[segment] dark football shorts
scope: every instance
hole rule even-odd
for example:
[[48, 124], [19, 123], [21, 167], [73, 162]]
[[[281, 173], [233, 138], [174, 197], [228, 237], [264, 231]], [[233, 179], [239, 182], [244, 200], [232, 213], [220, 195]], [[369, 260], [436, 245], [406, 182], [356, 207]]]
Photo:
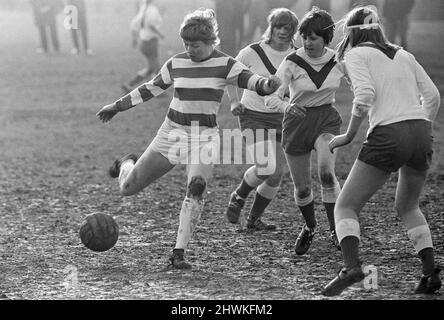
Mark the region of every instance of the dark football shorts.
[[424, 171], [430, 168], [433, 152], [432, 146], [433, 144], [433, 138], [431, 130], [431, 122], [424, 120], [408, 120], [386, 125], [376, 126], [368, 136], [361, 149], [358, 159], [366, 163], [386, 172], [396, 172], [400, 168], [405, 165], [419, 171]]
[[275, 130], [276, 136], [276, 141], [280, 143], [282, 138], [282, 129], [283, 113], [268, 113], [250, 110], [251, 109], [245, 109], [244, 113], [239, 116], [239, 125], [242, 131], [243, 132], [248, 129], [252, 130], [254, 137], [255, 142], [259, 136], [258, 130], [263, 129], [264, 140], [268, 140], [268, 134], [269, 130]]
[[306, 117], [302, 118], [295, 115], [286, 113], [284, 117], [283, 124], [282, 146], [287, 154], [295, 156], [306, 154], [310, 152], [314, 149], [315, 143], [319, 136], [326, 133], [334, 135], [340, 134], [340, 128], [342, 123], [342, 119], [339, 112], [330, 104], [320, 106], [307, 108]]
[[154, 38], [148, 41], [141, 41], [140, 46], [140, 50], [144, 56], [145, 56], [148, 58], [157, 58], [158, 56], [158, 39], [156, 38]]

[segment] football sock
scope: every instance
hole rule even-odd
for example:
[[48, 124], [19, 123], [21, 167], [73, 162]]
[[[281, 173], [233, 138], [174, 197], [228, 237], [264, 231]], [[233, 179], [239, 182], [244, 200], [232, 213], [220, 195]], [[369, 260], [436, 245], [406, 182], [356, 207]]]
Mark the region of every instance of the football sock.
[[244, 199], [246, 199], [251, 191], [255, 188], [253, 187], [252, 187], [243, 179], [241, 183], [236, 190], [237, 195], [241, 198]]
[[176, 255], [182, 255], [182, 256], [184, 255], [184, 251], [186, 250], [182, 249], [175, 248], [174, 250], [173, 248], [173, 254]]
[[276, 195], [279, 189], [279, 186], [275, 187], [271, 187], [264, 181], [257, 189], [257, 190], [253, 204], [249, 214], [248, 220], [253, 222], [260, 218], [268, 205]]
[[260, 218], [265, 210], [265, 209], [272, 200], [273, 199], [268, 199], [264, 197], [257, 192], [256, 193], [252, 208], [251, 209], [248, 218], [249, 221], [253, 222]]
[[134, 168], [135, 164], [133, 160], [126, 160], [128, 161], [124, 161], [120, 166], [119, 180], [119, 184], [122, 190], [123, 185], [126, 181], [127, 178], [129, 174], [132, 170]]
[[303, 216], [305, 221], [308, 228], [315, 228], [316, 226], [316, 221], [314, 209], [314, 200], [307, 205], [303, 206], [299, 206], [299, 208]]
[[248, 197], [249, 193], [263, 182], [263, 180], [258, 178], [255, 173], [255, 166], [252, 166], [245, 172], [244, 177], [241, 183], [236, 190], [237, 195], [244, 199]]
[[354, 236], [348, 236], [344, 238], [343, 238], [341, 242], [340, 241], [342, 255], [343, 257], [344, 264], [347, 269], [354, 267], [360, 263], [359, 258], [359, 238], [358, 238]]
[[346, 268], [351, 268], [355, 266], [360, 263], [359, 258], [360, 227], [358, 220], [350, 218], [340, 219], [336, 224], [336, 232], [341, 248], [344, 263]]
[[435, 269], [434, 250], [433, 248], [426, 248], [422, 250], [418, 253], [418, 254], [422, 262], [422, 270], [424, 275], [429, 275], [433, 273]]
[[334, 211], [335, 203], [328, 203], [324, 202], [324, 207], [325, 207], [328, 220], [330, 229], [330, 231], [334, 231], [335, 230], [335, 226]]
[[203, 209], [203, 200], [197, 200], [189, 197], [185, 197], [181, 209], [179, 219], [179, 228], [178, 228], [176, 244], [175, 248], [181, 249], [185, 249], [187, 246], [200, 219], [201, 214]]
[[407, 231], [409, 239], [412, 241], [416, 252], [417, 252], [422, 262], [423, 266], [423, 272], [425, 275], [430, 274], [434, 271], [435, 267], [434, 256], [433, 244], [430, 230], [428, 224], [417, 226], [412, 228]]
[[335, 183], [333, 187], [327, 187], [321, 186], [321, 197], [323, 202], [326, 203], [335, 203], [340, 193], [341, 189], [339, 182], [338, 183], [335, 179]]
[[316, 222], [314, 208], [314, 204], [313, 195], [311, 191], [310, 192], [309, 196], [308, 196], [304, 198], [300, 198], [297, 196], [297, 192], [295, 188], [294, 193], [294, 199], [302, 214], [306, 223], [307, 227], [311, 228], [315, 228], [316, 226]]

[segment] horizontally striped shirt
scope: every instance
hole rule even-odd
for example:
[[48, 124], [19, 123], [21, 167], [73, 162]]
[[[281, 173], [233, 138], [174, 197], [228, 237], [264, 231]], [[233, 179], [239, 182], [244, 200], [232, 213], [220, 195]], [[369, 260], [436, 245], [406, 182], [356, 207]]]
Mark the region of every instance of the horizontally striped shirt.
[[263, 89], [267, 79], [251, 72], [246, 66], [218, 50], [214, 50], [212, 54], [205, 61], [193, 62], [186, 53], [180, 53], [171, 58], [163, 65], [159, 74], [150, 81], [140, 86], [116, 102], [117, 110], [122, 111], [135, 106], [161, 94], [172, 85], [174, 86], [174, 95], [169, 107], [167, 117], [172, 121], [185, 126], [190, 126], [192, 121], [199, 121], [199, 126], [216, 127], [216, 116], [220, 107], [225, 87], [230, 84], [242, 88], [256, 91], [259, 95], [264, 95]]
[[[289, 55], [281, 64], [276, 74], [282, 81], [281, 87], [273, 94], [265, 98], [266, 107], [284, 113], [290, 104], [296, 104], [307, 108], [320, 106], [327, 104], [334, 104], [335, 100], [335, 94], [341, 83], [341, 79], [346, 75], [344, 64], [335, 62], [335, 52], [328, 48], [325, 54], [319, 58], [311, 58], [305, 52], [304, 48], [300, 48], [295, 52]], [[290, 101], [286, 101], [284, 97], [289, 87], [290, 93]]]

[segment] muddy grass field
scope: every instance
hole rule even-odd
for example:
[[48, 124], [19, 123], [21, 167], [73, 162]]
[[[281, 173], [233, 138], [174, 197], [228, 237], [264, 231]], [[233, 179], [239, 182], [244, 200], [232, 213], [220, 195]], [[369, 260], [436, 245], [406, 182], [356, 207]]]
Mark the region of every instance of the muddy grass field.
[[[293, 246], [303, 222], [294, 202], [291, 178], [286, 174], [277, 198], [267, 209], [264, 220], [278, 225], [277, 232], [246, 233], [226, 221], [224, 213], [231, 192], [239, 182], [246, 165], [218, 165], [215, 169], [201, 222], [186, 254], [194, 269], [186, 272], [173, 270], [168, 266], [168, 258], [175, 243], [179, 212], [185, 190], [185, 167], [177, 167], [137, 196], [126, 198], [120, 197], [116, 181], [107, 177], [107, 170], [113, 159], [128, 152], [144, 151], [164, 118], [172, 92], [118, 116], [105, 126], [94, 116], [100, 107], [120, 97], [119, 85], [133, 75], [144, 63], [139, 53], [131, 48], [126, 22], [111, 26], [98, 18], [91, 33], [94, 53], [91, 57], [69, 55], [70, 45], [67, 32], [61, 32], [63, 54], [36, 55], [36, 33], [29, 16], [24, 20], [15, 13], [2, 12], [0, 20], [7, 33], [0, 33], [0, 42], [9, 44], [0, 49], [0, 299], [81, 299], [168, 299], [203, 300], [209, 299], [308, 300], [326, 299], [319, 292], [341, 266], [341, 253], [334, 250], [328, 240], [328, 223], [321, 203], [318, 179], [313, 176], [318, 222], [317, 234], [308, 255], [296, 256]], [[420, 275], [420, 263], [393, 208], [397, 176], [393, 175], [389, 183], [370, 200], [362, 214], [362, 257], [366, 266], [377, 274], [377, 282], [358, 284], [336, 299], [347, 300], [387, 299], [416, 300], [443, 300], [442, 293], [430, 296], [413, 295], [412, 290]], [[435, 128], [436, 149], [433, 167], [420, 205], [430, 223], [438, 261], [443, 265], [444, 245], [444, 145], [444, 110], [440, 111]], [[413, 24], [410, 36], [411, 49], [439, 87], [444, 97], [443, 23], [417, 23]], [[78, 229], [86, 215], [95, 212], [111, 214], [120, 226], [120, 236], [116, 246], [107, 252], [95, 253], [85, 248], [79, 240]], [[337, 162], [337, 174], [343, 184], [359, 150], [366, 129], [365, 125], [355, 143], [341, 150]], [[338, 96], [337, 106], [344, 118], [344, 131], [349, 120], [351, 95], [345, 85]], [[221, 128], [236, 128], [237, 122], [224, 106], [218, 120]], [[162, 48], [163, 52], [181, 50], [180, 43], [171, 41]], [[251, 205], [252, 195], [245, 208]], [[25, 22], [30, 28], [20, 27]]]

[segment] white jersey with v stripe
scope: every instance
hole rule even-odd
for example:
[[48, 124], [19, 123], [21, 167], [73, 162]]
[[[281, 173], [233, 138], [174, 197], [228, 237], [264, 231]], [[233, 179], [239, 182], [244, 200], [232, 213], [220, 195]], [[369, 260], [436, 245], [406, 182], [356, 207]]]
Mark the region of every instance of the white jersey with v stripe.
[[[268, 107], [274, 110], [279, 110], [283, 113], [291, 102], [307, 108], [319, 106], [327, 104], [334, 104], [335, 100], [335, 92], [339, 87], [342, 79], [345, 75], [345, 68], [343, 63], [338, 63], [334, 61], [335, 53], [332, 49], [326, 48], [327, 52], [321, 58], [311, 58], [305, 53], [304, 48], [300, 48], [296, 52], [289, 55], [281, 64], [276, 74], [282, 81], [281, 87], [272, 95], [265, 98]], [[283, 101], [284, 95], [288, 87], [290, 91], [290, 102]]]
[[[247, 46], [238, 53], [236, 60], [240, 61], [256, 74], [263, 76], [270, 76], [270, 72], [264, 64], [257, 52], [252, 49], [251, 46]], [[244, 91], [242, 97], [241, 101], [247, 109], [262, 112], [271, 113], [274, 112], [265, 107], [264, 97], [259, 96], [256, 92], [250, 91]], [[278, 51], [274, 49], [264, 41], [260, 41], [258, 44], [263, 50], [272, 65], [273, 65], [276, 70], [287, 55], [295, 50], [291, 47], [284, 51]]]

